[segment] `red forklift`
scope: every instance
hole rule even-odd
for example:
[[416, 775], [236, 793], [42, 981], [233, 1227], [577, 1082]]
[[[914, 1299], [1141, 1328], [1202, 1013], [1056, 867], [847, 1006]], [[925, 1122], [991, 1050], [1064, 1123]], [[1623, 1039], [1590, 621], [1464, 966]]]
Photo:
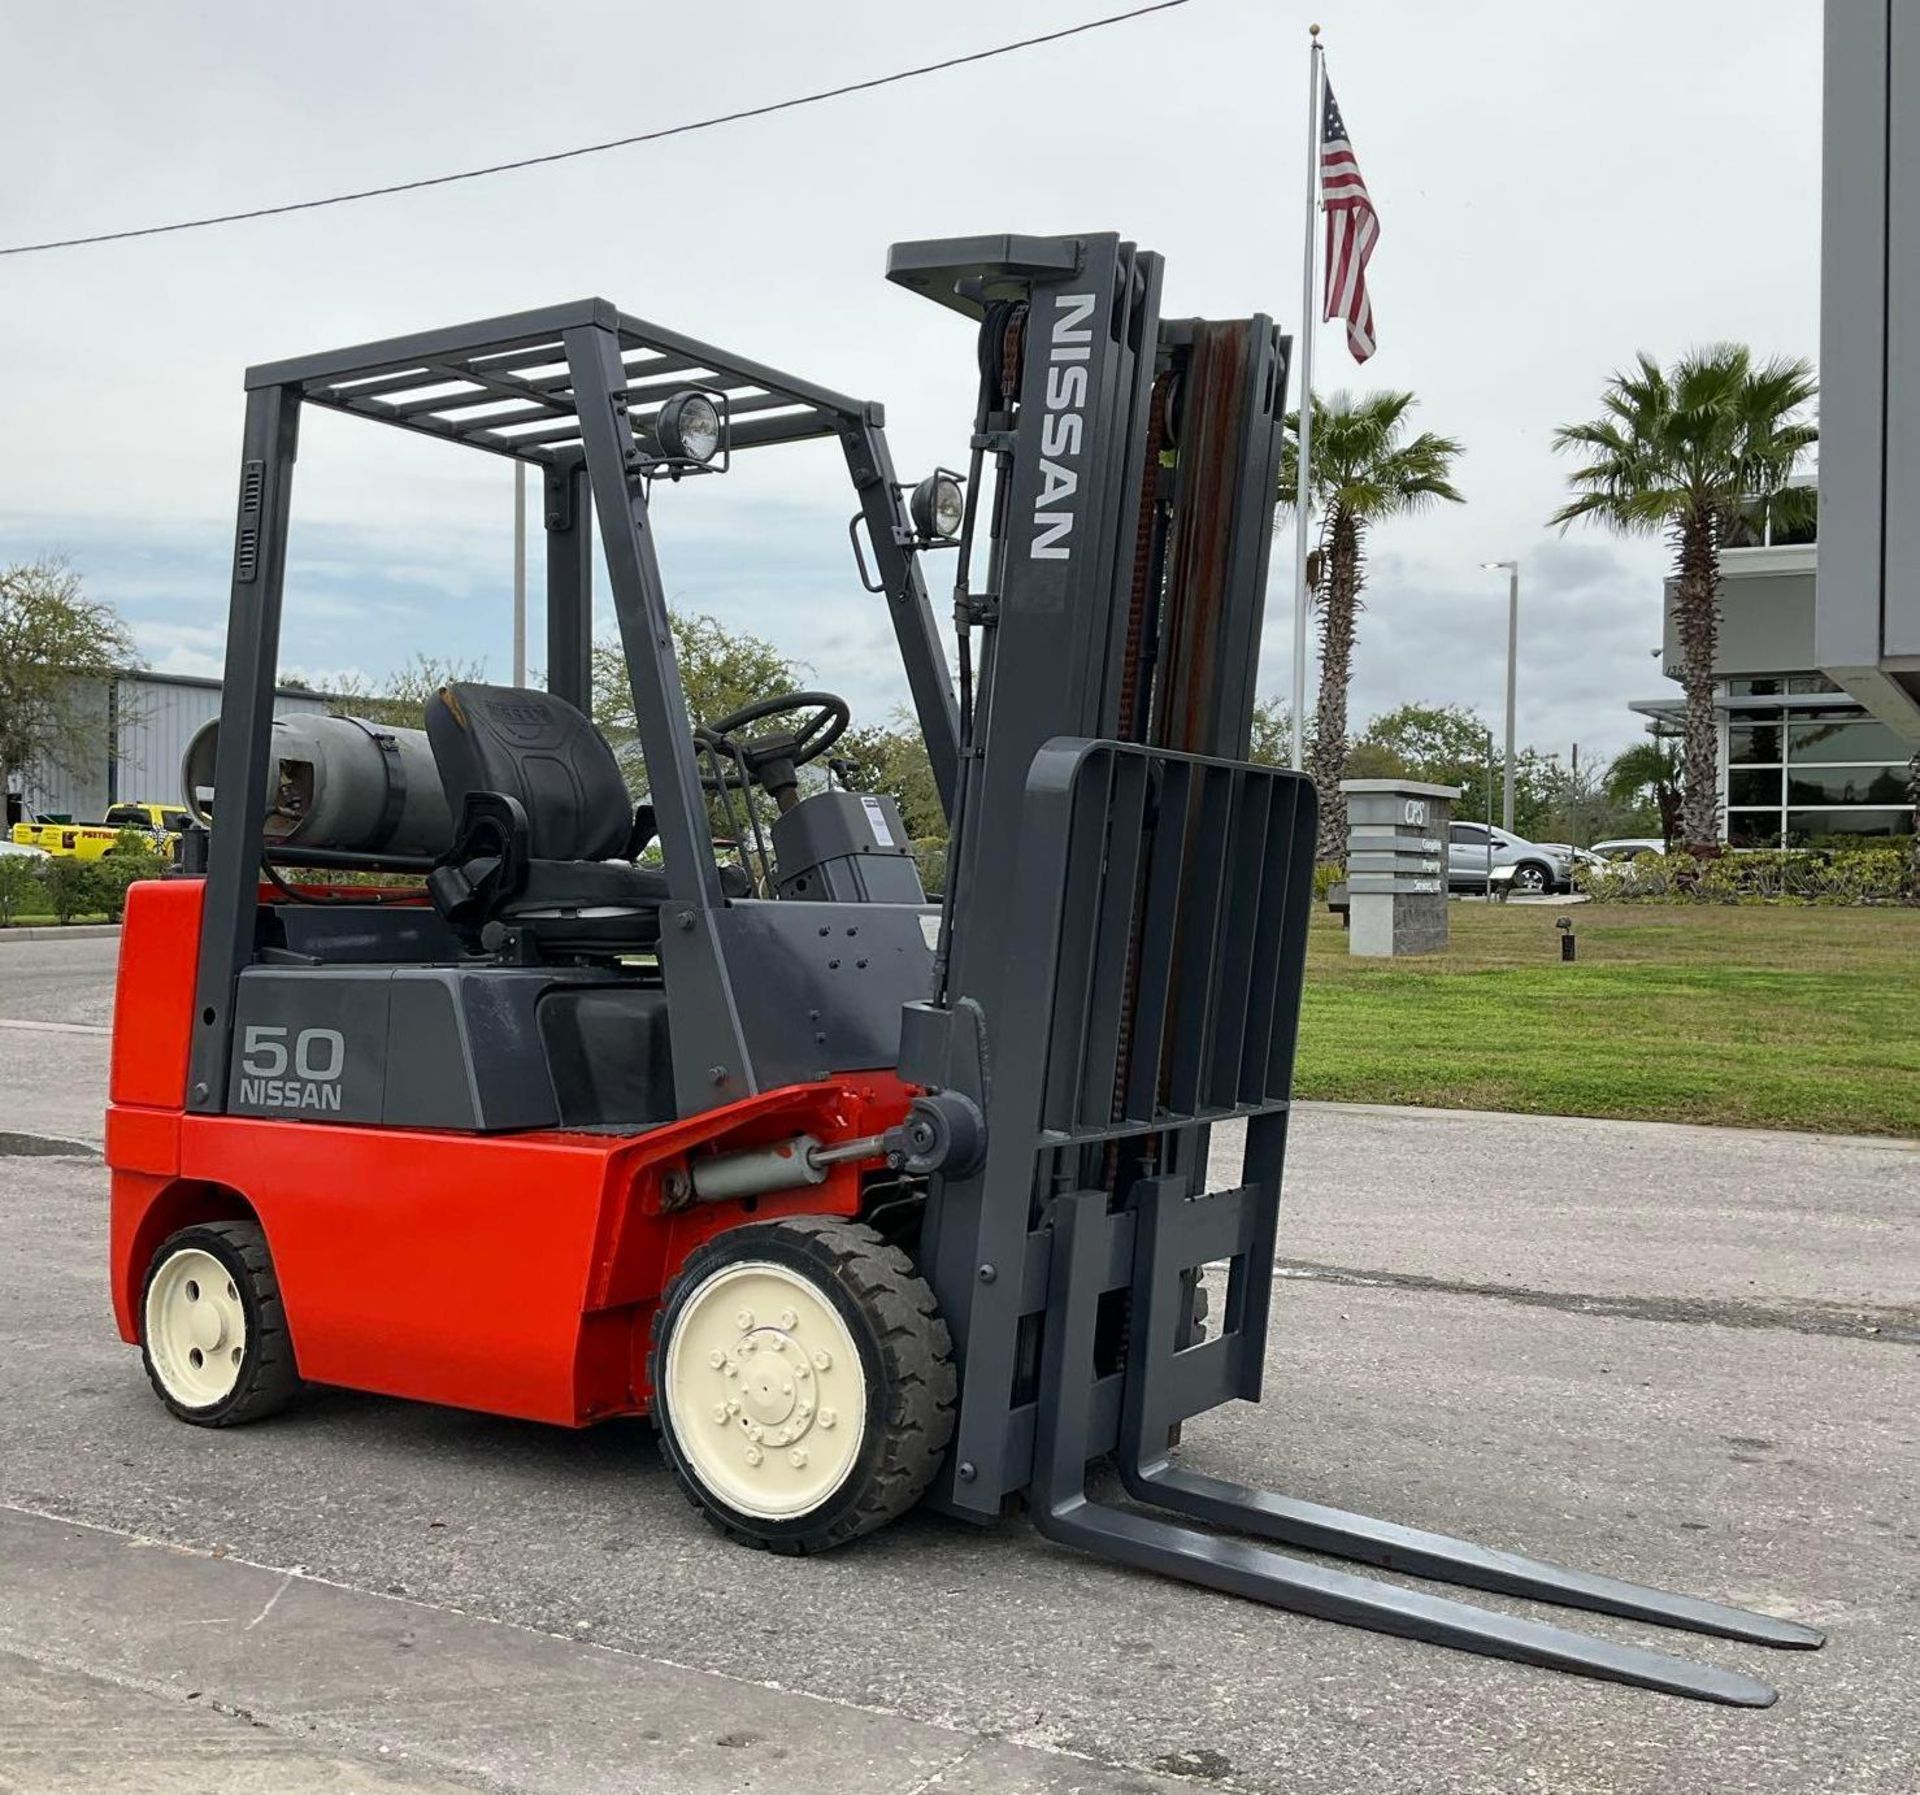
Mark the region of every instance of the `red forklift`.
[[[1273, 1544], [1774, 1647], [1819, 1645], [1812, 1629], [1242, 1487], [1175, 1463], [1184, 1420], [1261, 1391], [1316, 828], [1311, 783], [1247, 759], [1290, 348], [1270, 320], [1163, 319], [1161, 258], [1113, 235], [957, 239], [895, 246], [888, 277], [968, 321], [980, 374], [966, 472], [897, 479], [880, 408], [588, 300], [250, 370], [221, 716], [188, 754], [189, 853], [181, 875], [133, 888], [126, 917], [108, 1113], [114, 1312], [164, 1404], [183, 1421], [216, 1428], [269, 1416], [307, 1381], [573, 1426], [649, 1413], [693, 1506], [743, 1544], [796, 1554], [837, 1546], [923, 1503], [980, 1523], [1022, 1499], [1047, 1535], [1097, 1555], [1337, 1621], [1724, 1703], [1766, 1705], [1760, 1680], [1300, 1560]], [[449, 683], [415, 731], [352, 718], [273, 717], [293, 469], [303, 407], [315, 406], [534, 465], [543, 484], [546, 544], [546, 687]], [[831, 692], [773, 693], [727, 718], [688, 716], [655, 553], [653, 509], [744, 456], [811, 439], [837, 439], [853, 486], [857, 575], [889, 615], [951, 835], [943, 891], [926, 895], [894, 800], [820, 775], [850, 716]], [[640, 803], [589, 712], [590, 519], [596, 520], [645, 771]], [[1238, 1178], [1210, 1189], [1209, 1138], [1224, 1123], [1245, 1133]], [[951, 552], [954, 677], [927, 584]], [[1117, 1469], [1125, 1507], [1089, 1492], [1090, 1464]]]

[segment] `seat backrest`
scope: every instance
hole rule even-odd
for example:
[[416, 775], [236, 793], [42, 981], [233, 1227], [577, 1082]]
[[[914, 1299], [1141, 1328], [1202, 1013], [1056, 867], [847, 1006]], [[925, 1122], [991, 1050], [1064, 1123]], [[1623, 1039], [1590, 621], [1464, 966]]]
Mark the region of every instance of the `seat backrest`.
[[450, 810], [458, 819], [468, 792], [496, 792], [517, 799], [528, 818], [531, 856], [551, 860], [600, 860], [620, 856], [633, 829], [633, 803], [612, 750], [590, 720], [566, 702], [544, 691], [461, 682], [445, 685], [427, 702], [427, 735]]

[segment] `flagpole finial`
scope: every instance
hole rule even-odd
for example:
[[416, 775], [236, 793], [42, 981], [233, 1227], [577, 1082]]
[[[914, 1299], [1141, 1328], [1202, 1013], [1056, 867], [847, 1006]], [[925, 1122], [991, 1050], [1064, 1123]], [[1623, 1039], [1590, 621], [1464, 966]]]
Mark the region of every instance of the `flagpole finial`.
[[1317, 40], [1320, 34], [1321, 28], [1318, 23], [1312, 23], [1309, 28], [1311, 37]]

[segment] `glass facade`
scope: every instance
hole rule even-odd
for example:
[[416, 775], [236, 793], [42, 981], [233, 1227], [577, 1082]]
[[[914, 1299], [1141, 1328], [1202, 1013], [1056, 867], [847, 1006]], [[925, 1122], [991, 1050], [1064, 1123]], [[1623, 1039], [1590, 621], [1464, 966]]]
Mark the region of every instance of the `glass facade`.
[[[1917, 825], [1909, 778], [1911, 748], [1895, 730], [1878, 721], [1825, 674], [1810, 670], [1733, 675], [1725, 678], [1715, 698], [1724, 720], [1723, 796], [1726, 840], [1736, 848], [1793, 847], [1910, 835]], [[1733, 552], [1723, 567], [1728, 608], [1738, 605], [1737, 589], [1747, 575], [1789, 572], [1804, 580], [1813, 565], [1812, 555], [1773, 556], [1771, 550], [1812, 547], [1818, 536], [1817, 492], [1810, 474], [1795, 479], [1788, 489], [1743, 504], [1730, 523], [1721, 547]], [[1635, 706], [1656, 717], [1656, 733], [1679, 734], [1679, 706]]]
[[1908, 750], [1894, 731], [1854, 708], [1754, 704], [1753, 700], [1829, 693], [1836, 689], [1819, 675], [1730, 680], [1728, 696], [1736, 703], [1727, 728], [1726, 839], [1736, 847], [1799, 846], [1833, 837], [1882, 838], [1912, 833], [1915, 815], [1908, 797]]
[[1726, 548], [1778, 547], [1811, 544], [1817, 539], [1818, 495], [1814, 487], [1796, 482], [1790, 489], [1768, 498], [1751, 499], [1732, 516], [1722, 546]]

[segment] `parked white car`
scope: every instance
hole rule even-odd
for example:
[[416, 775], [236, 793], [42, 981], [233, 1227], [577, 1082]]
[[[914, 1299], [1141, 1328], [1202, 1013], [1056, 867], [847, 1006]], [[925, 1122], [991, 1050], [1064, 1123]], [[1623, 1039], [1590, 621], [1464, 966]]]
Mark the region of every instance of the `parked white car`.
[[1611, 838], [1594, 844], [1591, 852], [1606, 861], [1630, 861], [1639, 854], [1646, 853], [1664, 855], [1667, 850], [1661, 838]]
[[1496, 826], [1456, 821], [1449, 827], [1448, 880], [1450, 889], [1469, 892], [1484, 886], [1490, 874], [1511, 868], [1510, 890], [1519, 894], [1543, 894], [1571, 889], [1575, 851], [1569, 847], [1535, 843]]
[[32, 845], [15, 843], [0, 837], [0, 856], [44, 860], [50, 857], [45, 849]]

